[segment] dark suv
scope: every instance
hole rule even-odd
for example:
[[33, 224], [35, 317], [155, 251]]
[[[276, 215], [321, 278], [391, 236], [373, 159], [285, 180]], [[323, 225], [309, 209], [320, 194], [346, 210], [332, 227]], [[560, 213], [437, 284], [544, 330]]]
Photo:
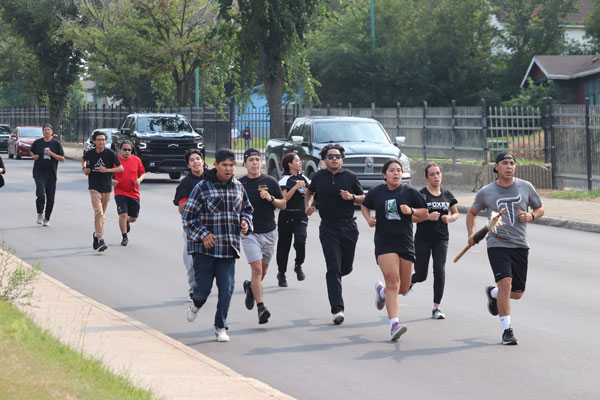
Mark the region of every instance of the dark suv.
[[0, 124], [0, 151], [8, 151], [8, 142], [9, 138], [11, 135], [12, 131], [9, 125], [4, 124]]
[[184, 116], [177, 114], [130, 114], [123, 121], [118, 132], [114, 133], [111, 148], [116, 151], [123, 140], [128, 140], [132, 142], [135, 154], [141, 159], [147, 172], [168, 173], [171, 179], [179, 179], [182, 171], [188, 170], [184, 158], [185, 152], [191, 148], [198, 148], [204, 156], [205, 151], [202, 135], [195, 132], [191, 125]]

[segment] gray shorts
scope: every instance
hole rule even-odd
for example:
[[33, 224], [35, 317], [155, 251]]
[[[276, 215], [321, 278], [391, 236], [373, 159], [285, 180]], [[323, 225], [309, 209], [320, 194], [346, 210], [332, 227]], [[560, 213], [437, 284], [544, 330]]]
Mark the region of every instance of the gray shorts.
[[265, 233], [252, 233], [248, 235], [242, 235], [241, 238], [242, 246], [247, 258], [248, 263], [250, 263], [261, 260], [264, 264], [268, 264], [273, 256], [277, 239], [277, 230]]

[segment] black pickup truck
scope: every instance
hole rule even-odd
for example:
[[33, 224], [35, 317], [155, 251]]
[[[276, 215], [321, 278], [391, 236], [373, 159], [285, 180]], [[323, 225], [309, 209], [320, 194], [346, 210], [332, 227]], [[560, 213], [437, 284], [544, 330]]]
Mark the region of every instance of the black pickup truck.
[[387, 133], [378, 121], [370, 118], [350, 117], [300, 117], [295, 120], [286, 139], [272, 139], [267, 143], [266, 152], [267, 173], [278, 180], [283, 171], [281, 163], [282, 157], [289, 152], [297, 153], [303, 163], [303, 173], [310, 179], [317, 170], [323, 167], [320, 157], [320, 150], [329, 143], [340, 143], [345, 149], [345, 156], [343, 168], [353, 171], [358, 177], [364, 189], [368, 190], [384, 182], [381, 174], [383, 165], [389, 158], [399, 159], [403, 167], [403, 176], [402, 183], [410, 184], [411, 175], [409, 159], [401, 151], [399, 147], [404, 141], [405, 137], [396, 137], [393, 143]]
[[184, 158], [185, 152], [191, 148], [198, 148], [204, 156], [205, 150], [202, 135], [195, 132], [191, 125], [183, 115], [175, 114], [130, 114], [122, 122], [117, 133], [113, 133], [111, 149], [116, 150], [123, 140], [128, 140], [132, 142], [135, 155], [141, 159], [147, 172], [168, 173], [171, 179], [179, 179], [182, 172], [187, 170]]

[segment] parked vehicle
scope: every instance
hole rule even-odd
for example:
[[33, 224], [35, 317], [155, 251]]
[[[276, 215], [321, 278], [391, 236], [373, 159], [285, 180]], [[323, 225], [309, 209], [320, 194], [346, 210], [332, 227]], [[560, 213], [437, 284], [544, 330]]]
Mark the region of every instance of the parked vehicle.
[[15, 158], [20, 159], [24, 156], [30, 156], [29, 152], [32, 144], [36, 140], [43, 137], [43, 131], [41, 126], [22, 126], [15, 128], [8, 141], [8, 148], [7, 150], [9, 158]]
[[12, 131], [9, 125], [4, 124], [0, 124], [0, 151], [7, 151], [8, 145], [8, 140], [10, 136]]
[[114, 133], [111, 148], [114, 150], [118, 149], [119, 143], [126, 139], [132, 142], [135, 155], [141, 159], [147, 172], [168, 173], [171, 179], [179, 179], [182, 172], [188, 170], [184, 158], [185, 152], [191, 148], [198, 148], [204, 156], [205, 152], [203, 136], [195, 132], [193, 128], [183, 115], [175, 114], [130, 114], [123, 121], [119, 128], [118, 132]]
[[111, 147], [113, 134], [118, 133], [118, 129], [114, 128], [102, 128], [98, 129], [95, 129], [89, 136], [83, 144], [83, 152], [84, 154], [88, 151], [95, 148], [95, 145], [92, 140], [93, 134], [98, 131], [106, 134], [106, 147], [112, 148]]
[[304, 174], [310, 179], [318, 169], [324, 167], [320, 157], [320, 150], [329, 143], [340, 143], [345, 149], [345, 156], [343, 168], [353, 171], [358, 177], [364, 189], [368, 190], [384, 182], [381, 174], [383, 165], [389, 158], [399, 159], [403, 167], [403, 183], [409, 184], [411, 178], [410, 163], [408, 157], [402, 153], [399, 147], [405, 141], [405, 137], [396, 137], [393, 143], [382, 125], [377, 121], [371, 118], [326, 116], [328, 117], [300, 117], [295, 120], [286, 139], [271, 139], [267, 144], [266, 150], [267, 172], [278, 180], [283, 171], [281, 163], [282, 157], [289, 152], [297, 153], [303, 163]]

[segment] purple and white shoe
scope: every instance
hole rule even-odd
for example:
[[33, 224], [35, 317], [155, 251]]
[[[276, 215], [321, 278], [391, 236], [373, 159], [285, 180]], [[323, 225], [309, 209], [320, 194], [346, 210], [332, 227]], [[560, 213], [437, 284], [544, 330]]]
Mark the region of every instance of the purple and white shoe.
[[394, 322], [391, 328], [391, 341], [397, 341], [400, 337], [403, 334], [407, 331], [407, 327], [398, 322]]
[[382, 297], [380, 293], [384, 288], [382, 282], [378, 281], [375, 286], [376, 294], [376, 303], [375, 303], [378, 310], [382, 310], [384, 308], [385, 304], [385, 297]]

